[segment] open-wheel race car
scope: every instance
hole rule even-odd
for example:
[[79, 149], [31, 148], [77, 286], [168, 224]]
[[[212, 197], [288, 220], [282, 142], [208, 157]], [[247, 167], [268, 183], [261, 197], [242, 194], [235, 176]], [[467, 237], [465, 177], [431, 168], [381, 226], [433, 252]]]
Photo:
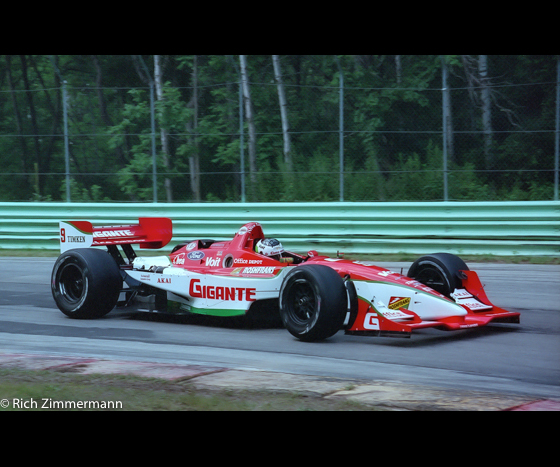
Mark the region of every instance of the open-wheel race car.
[[169, 256], [138, 256], [131, 245], [153, 249], [164, 248], [172, 239], [172, 223], [170, 219], [144, 217], [133, 225], [95, 227], [88, 221], [60, 222], [61, 254], [56, 261], [52, 273], [52, 294], [59, 309], [70, 318], [100, 318], [115, 308], [138, 306], [145, 311], [156, 312], [192, 313], [216, 316], [243, 316], [259, 304], [271, 313], [279, 313], [284, 326], [294, 336], [304, 341], [323, 340], [342, 330], [347, 334], [379, 336], [410, 336], [413, 330], [432, 327], [443, 330], [459, 330], [486, 325], [491, 322], [519, 323], [520, 313], [507, 311], [492, 304], [486, 294], [476, 272], [470, 270], [460, 258], [447, 252], [422, 256], [412, 264], [406, 276], [378, 266], [370, 262], [322, 256], [312, 249], [305, 255], [285, 251], [278, 240], [266, 238], [258, 221], [242, 225], [230, 241], [194, 240], [175, 246]]

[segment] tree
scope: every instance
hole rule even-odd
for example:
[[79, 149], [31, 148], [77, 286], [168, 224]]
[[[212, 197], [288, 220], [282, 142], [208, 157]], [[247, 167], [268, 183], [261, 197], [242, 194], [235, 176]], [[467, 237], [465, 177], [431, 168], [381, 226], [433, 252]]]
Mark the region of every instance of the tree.
[[240, 55], [240, 63], [242, 84], [246, 119], [248, 123], [249, 135], [249, 162], [251, 185], [251, 190], [253, 197], [253, 201], [257, 201], [255, 197], [257, 181], [256, 172], [257, 172], [256, 157], [256, 131], [255, 127], [253, 106], [248, 78], [247, 65], [247, 60], [246, 55]]
[[283, 144], [284, 161], [286, 164], [289, 172], [293, 172], [293, 166], [291, 153], [289, 129], [289, 124], [287, 114], [287, 104], [281, 74], [279, 55], [272, 55], [275, 79], [277, 84], [280, 108], [282, 124], [283, 139], [284, 145]]
[[[339, 139], [339, 70], [332, 55], [235, 56], [235, 61], [219, 55], [116, 56], [112, 55], [0, 56], [0, 201], [64, 200], [65, 156], [61, 78], [66, 81], [68, 127], [72, 201], [149, 201], [153, 199], [153, 162], [152, 141], [156, 143], [158, 183], [162, 201], [238, 201], [245, 178], [240, 176], [241, 159], [247, 170], [247, 201], [334, 201], [340, 197], [333, 179], [337, 176]], [[343, 118], [345, 200], [377, 200], [436, 199], [441, 195], [442, 145], [441, 123], [445, 113], [450, 199], [478, 200], [501, 199], [548, 199], [553, 196], [557, 65], [557, 56], [533, 55], [497, 56], [445, 55], [449, 89], [442, 93], [442, 63], [439, 55], [339, 55], [338, 59], [344, 73]], [[157, 140], [152, 139], [150, 85], [154, 91]], [[158, 83], [156, 100], [155, 75]]]
[[193, 62], [193, 67], [191, 75], [193, 91], [191, 100], [188, 105], [190, 107], [194, 109], [193, 119], [188, 121], [186, 125], [187, 132], [192, 135], [194, 130], [194, 135], [189, 138], [190, 145], [194, 148], [189, 156], [189, 167], [191, 190], [192, 197], [195, 202], [200, 202], [201, 198], [200, 187], [200, 167], [199, 144], [197, 135], [198, 129], [198, 60], [197, 55], [194, 55]]
[[[169, 174], [170, 169], [170, 156], [168, 132], [163, 120], [163, 104], [160, 113], [160, 131], [164, 166]], [[157, 99], [160, 103], [164, 104], [164, 98], [162, 78], [163, 72], [160, 55], [154, 55], [154, 74]], [[164, 183], [166, 194], [167, 202], [173, 202], [173, 196], [171, 182], [171, 180], [167, 175], [164, 179]]]

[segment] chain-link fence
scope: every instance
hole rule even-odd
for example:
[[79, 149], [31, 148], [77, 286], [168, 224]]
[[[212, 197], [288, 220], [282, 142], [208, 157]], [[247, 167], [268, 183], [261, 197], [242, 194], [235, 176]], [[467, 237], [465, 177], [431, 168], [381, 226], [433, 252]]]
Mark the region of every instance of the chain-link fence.
[[405, 87], [398, 83], [384, 87], [356, 87], [351, 70], [335, 69], [327, 84], [298, 84], [287, 75], [282, 84], [285, 99], [284, 114], [280, 111], [278, 81], [247, 80], [251, 98], [243, 91], [240, 72], [232, 66], [230, 81], [195, 88], [166, 85], [158, 98], [155, 86], [127, 87], [71, 86], [61, 81], [59, 87], [1, 90], [0, 97], [2, 116], [0, 139], [0, 200], [205, 202], [234, 201], [338, 201], [547, 200], [558, 199], [559, 58], [551, 56], [547, 68], [555, 73], [487, 78], [479, 72], [459, 77], [450, 72], [444, 59], [431, 83], [441, 82], [441, 87]]

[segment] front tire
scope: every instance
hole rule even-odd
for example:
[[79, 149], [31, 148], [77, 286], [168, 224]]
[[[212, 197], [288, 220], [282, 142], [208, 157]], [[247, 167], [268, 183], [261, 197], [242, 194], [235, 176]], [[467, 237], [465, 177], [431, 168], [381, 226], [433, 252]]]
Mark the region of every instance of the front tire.
[[457, 288], [461, 288], [463, 275], [462, 271], [470, 270], [462, 259], [455, 255], [447, 253], [437, 253], [424, 256], [416, 260], [411, 266], [408, 272], [408, 276], [448, 297]]
[[99, 318], [110, 312], [116, 305], [122, 285], [122, 279], [119, 267], [111, 256], [105, 251], [93, 249], [74, 249], [66, 252], [59, 256], [54, 265], [51, 278], [51, 288], [53, 297], [59, 309], [70, 318], [83, 319], [90, 319]]
[[295, 267], [288, 273], [283, 282], [279, 300], [280, 315], [284, 325], [291, 334], [301, 340], [308, 342], [321, 340], [331, 337], [342, 328], [347, 310], [347, 292], [342, 278], [331, 268], [321, 265], [304, 265]]

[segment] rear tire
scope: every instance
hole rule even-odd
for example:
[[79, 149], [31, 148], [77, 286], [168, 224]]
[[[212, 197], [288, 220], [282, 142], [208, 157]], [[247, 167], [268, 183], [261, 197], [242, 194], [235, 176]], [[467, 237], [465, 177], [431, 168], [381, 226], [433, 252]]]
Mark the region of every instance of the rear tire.
[[455, 255], [447, 253], [437, 253], [424, 256], [416, 260], [411, 266], [408, 272], [408, 276], [448, 297], [457, 288], [461, 288], [463, 275], [460, 271], [470, 270], [462, 259]]
[[74, 249], [66, 252], [59, 256], [54, 265], [51, 278], [51, 288], [53, 297], [59, 309], [70, 318], [83, 319], [90, 319], [99, 318], [110, 312], [116, 306], [122, 286], [122, 278], [119, 267], [111, 256], [106, 251], [93, 249]]
[[288, 273], [284, 280], [281, 288], [279, 302], [280, 314], [283, 324], [292, 335], [303, 341], [309, 342], [321, 340], [331, 337], [342, 328], [347, 313], [347, 295], [346, 288], [342, 279], [333, 269], [322, 265], [304, 265], [295, 267]]

